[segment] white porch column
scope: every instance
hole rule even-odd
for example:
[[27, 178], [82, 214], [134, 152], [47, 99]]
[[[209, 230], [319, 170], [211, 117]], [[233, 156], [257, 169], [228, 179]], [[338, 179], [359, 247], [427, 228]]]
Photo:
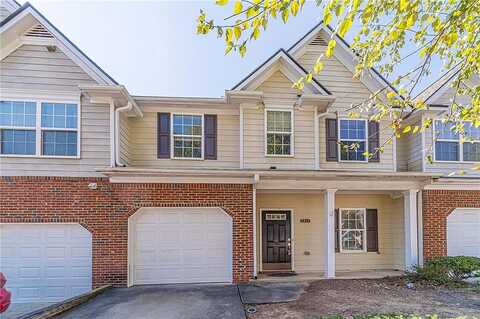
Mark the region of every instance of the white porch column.
[[325, 218], [325, 258], [325, 278], [335, 278], [335, 195], [336, 189], [326, 189], [324, 194]]
[[405, 266], [406, 270], [411, 270], [414, 266], [418, 265], [418, 229], [417, 225], [418, 221], [417, 196], [418, 190], [414, 189], [412, 190], [404, 191], [404, 222], [405, 244]]

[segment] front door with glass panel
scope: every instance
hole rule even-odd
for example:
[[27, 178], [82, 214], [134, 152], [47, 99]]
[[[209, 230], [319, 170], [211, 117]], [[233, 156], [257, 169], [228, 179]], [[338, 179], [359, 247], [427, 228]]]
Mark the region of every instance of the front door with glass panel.
[[274, 210], [270, 211], [262, 211], [262, 267], [264, 271], [291, 270], [291, 215], [290, 211], [285, 211]]

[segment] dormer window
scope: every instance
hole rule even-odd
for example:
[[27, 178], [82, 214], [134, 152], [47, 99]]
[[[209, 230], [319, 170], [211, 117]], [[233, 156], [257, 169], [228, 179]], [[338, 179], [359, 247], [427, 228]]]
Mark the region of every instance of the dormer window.
[[265, 136], [266, 140], [266, 156], [293, 156], [293, 111], [289, 110], [285, 111], [281, 110], [266, 110], [265, 119], [266, 132]]

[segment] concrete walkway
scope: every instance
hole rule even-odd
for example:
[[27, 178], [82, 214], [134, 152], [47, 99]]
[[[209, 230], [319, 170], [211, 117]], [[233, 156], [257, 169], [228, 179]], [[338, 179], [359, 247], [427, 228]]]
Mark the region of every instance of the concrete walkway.
[[209, 319], [214, 318], [237, 319], [245, 319], [245, 314], [236, 285], [190, 285], [170, 285], [140, 286], [112, 289], [96, 297], [90, 301], [71, 310], [58, 317], [64, 319], [88, 319], [92, 318], [101, 319], [151, 319], [194, 319]]
[[252, 283], [238, 285], [241, 299], [244, 304], [263, 304], [276, 303], [289, 302], [297, 300], [307, 287], [309, 283], [305, 282], [250, 282]]

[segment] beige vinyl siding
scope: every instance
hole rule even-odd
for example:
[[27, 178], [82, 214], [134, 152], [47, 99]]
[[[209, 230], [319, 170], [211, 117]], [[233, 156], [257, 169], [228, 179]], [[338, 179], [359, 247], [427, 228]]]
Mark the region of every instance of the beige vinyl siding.
[[[0, 99], [3, 93], [14, 94], [20, 99], [23, 99], [19, 92], [24, 91], [39, 97], [38, 101], [42, 101], [42, 96], [46, 99], [59, 93], [71, 96], [70, 100], [79, 99], [80, 95], [79, 84], [97, 84], [83, 70], [58, 49], [53, 53], [48, 52], [45, 46], [31, 45], [24, 45], [2, 60], [0, 66]], [[80, 103], [81, 119], [80, 142], [80, 159], [67, 158], [23, 157], [0, 157], [0, 163], [1, 175], [8, 176], [22, 175], [31, 176], [102, 176], [94, 170], [110, 166], [110, 138], [109, 105], [91, 105], [88, 99], [82, 98]], [[30, 97], [25, 100], [32, 100]]]
[[[152, 112], [151, 111], [145, 112], [143, 118], [129, 118], [130, 126], [131, 145], [130, 154], [130, 162], [131, 166], [154, 168], [212, 168], [216, 169], [227, 168], [239, 168], [239, 114], [226, 113], [207, 107], [194, 107], [187, 105], [164, 108], [158, 107], [158, 111]], [[192, 114], [217, 114], [217, 160], [157, 159], [157, 112], [162, 112]]]
[[397, 156], [397, 171], [408, 171], [408, 149], [407, 140], [406, 136], [401, 138], [397, 138], [396, 140]]
[[124, 111], [120, 113], [119, 132], [119, 155], [121, 163], [128, 166], [131, 160], [131, 154], [132, 140], [130, 126], [130, 120]]
[[1, 61], [0, 68], [0, 81], [2, 90], [15, 89], [42, 90], [59, 92], [64, 91], [78, 91], [78, 85], [83, 84], [97, 84], [93, 79], [69, 58], [58, 48], [56, 52], [48, 52], [46, 46], [34, 45], [23, 45], [13, 52], [7, 57]]
[[[295, 271], [300, 273], [305, 272], [323, 272], [325, 268], [324, 246], [325, 242], [324, 235], [325, 231], [324, 198], [323, 193], [313, 194], [267, 194], [257, 193], [257, 248], [261, 246], [261, 209], [293, 209], [292, 223], [294, 230], [293, 246]], [[379, 252], [357, 253], [336, 253], [336, 271], [379, 269], [404, 269], [403, 218], [403, 198], [393, 199], [388, 195], [370, 195], [362, 194], [354, 195], [337, 193], [335, 200], [335, 208], [374, 208], [378, 209], [379, 235]], [[261, 248], [257, 252], [257, 265], [260, 270], [261, 258]], [[300, 219], [310, 219], [310, 223], [300, 223]]]
[[[321, 73], [316, 77], [320, 83], [328, 89], [336, 98], [335, 102], [329, 108], [329, 112], [339, 112], [339, 115], [346, 117], [351, 106], [366, 100], [371, 93], [361, 81], [353, 78], [353, 75], [336, 57], [324, 58], [324, 67]], [[360, 171], [364, 170], [375, 171], [395, 171], [393, 144], [386, 144], [384, 151], [380, 156], [380, 163], [327, 162], [326, 160], [326, 137], [325, 118], [320, 118], [320, 169], [338, 169], [355, 170]], [[313, 66], [318, 57], [326, 47], [312, 49], [311, 46], [307, 46], [305, 53], [297, 60], [305, 69], [310, 70]], [[382, 121], [380, 124], [380, 146], [391, 136], [391, 129], [388, 128], [388, 121]]]
[[400, 242], [404, 241], [403, 204], [403, 198], [393, 199], [388, 195], [349, 195], [337, 194], [335, 204], [335, 208], [374, 208], [378, 210], [378, 222], [379, 252], [351, 253], [336, 253], [336, 270], [341, 271], [376, 269], [403, 269], [404, 251]]
[[[294, 121], [293, 125], [294, 141], [294, 157], [265, 156], [265, 110], [262, 108], [248, 108], [244, 110], [244, 158], [245, 168], [250, 169], [269, 169], [272, 165], [279, 169], [292, 169], [309, 170], [314, 169], [314, 137], [313, 133], [314, 129], [314, 112], [310, 109], [295, 109], [293, 116]], [[292, 110], [293, 106], [297, 99], [297, 94], [296, 90], [291, 88], [292, 83], [282, 72], [277, 71], [256, 89], [264, 93], [265, 109], [279, 109]]]
[[[422, 171], [422, 167], [424, 159], [427, 153], [427, 151], [423, 149], [422, 140], [422, 133], [416, 134], [409, 134], [400, 138], [405, 140], [406, 146], [406, 150], [403, 150], [407, 157], [407, 171]], [[421, 119], [411, 124], [413, 126], [417, 126], [422, 127], [422, 121]]]
[[0, 167], [2, 176], [102, 176], [95, 171], [96, 168], [106, 167], [110, 165], [110, 144], [109, 121], [109, 109], [108, 105], [92, 105], [82, 98], [81, 113], [81, 140], [80, 159], [21, 157], [0, 157]]

